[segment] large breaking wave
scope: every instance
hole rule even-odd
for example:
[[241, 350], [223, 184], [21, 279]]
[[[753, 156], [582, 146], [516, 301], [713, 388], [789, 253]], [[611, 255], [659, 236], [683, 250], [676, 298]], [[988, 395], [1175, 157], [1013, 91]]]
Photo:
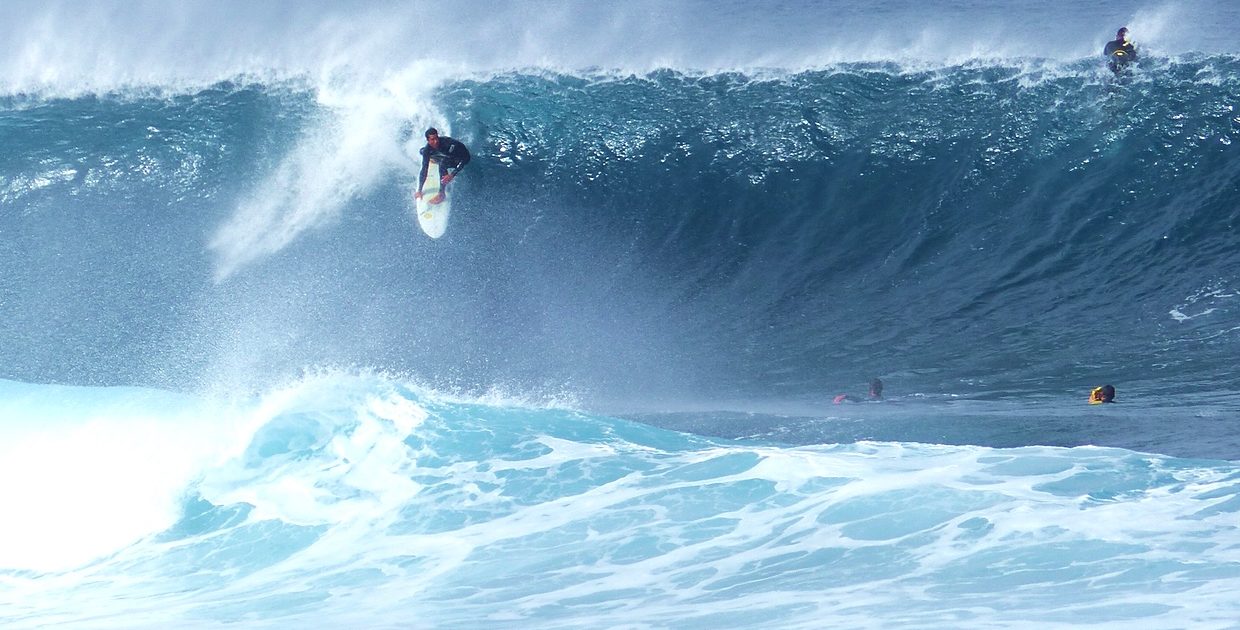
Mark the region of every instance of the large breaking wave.
[[[1233, 243], [1240, 191], [1240, 64], [1227, 28], [1187, 28], [1185, 16], [1209, 15], [1225, 26], [1237, 8], [1203, 1], [1098, 15], [1093, 9], [966, 6], [971, 32], [922, 2], [833, 6], [828, 21], [815, 4], [752, 14], [748, 5], [650, 2], [574, 11], [542, 3], [442, 12], [439, 5], [191, 4], [120, 13], [102, 5], [6, 3], [0, 25], [0, 485], [0, 620], [12, 627], [290, 627], [318, 624], [378, 627], [747, 627], [1228, 625], [1234, 618], [1237, 430], [1237, 256]], [[458, 181], [449, 235], [435, 242], [419, 234], [409, 204], [422, 128], [433, 125], [468, 143], [476, 159]], [[1091, 57], [1114, 22], [1127, 23], [1149, 43], [1139, 72], [1116, 80]], [[430, 15], [461, 38], [458, 57], [430, 60], [414, 41]], [[875, 375], [888, 383], [885, 404], [831, 405]], [[1102, 381], [1117, 385], [1120, 404], [1086, 407], [1083, 396]], [[1062, 25], [1030, 34], [1012, 26], [1053, 13]]]
[[[1055, 393], [1093, 379], [1116, 380], [1154, 395], [1188, 387], [1233, 391], [1235, 253], [1230, 244], [1236, 209], [1236, 60], [1229, 56], [1160, 61], [1129, 81], [1117, 82], [1092, 63], [958, 66], [915, 72], [888, 65], [851, 65], [782, 76], [653, 74], [639, 76], [514, 74], [449, 82], [419, 114], [395, 117], [391, 100], [333, 108], [293, 85], [224, 84], [173, 98], [132, 95], [26, 101], [12, 96], [4, 123], [11, 150], [4, 159], [5, 246], [9, 376], [26, 380], [162, 385], [285, 377], [308, 366], [352, 364], [407, 371], [430, 382], [483, 389], [500, 383], [566, 388], [600, 400], [735, 398], [801, 396], [877, 374], [900, 378], [903, 391], [968, 393], [973, 390]], [[426, 124], [438, 124], [469, 143], [480, 157], [460, 185], [461, 209], [444, 244], [421, 240], [407, 215], [417, 137]]]

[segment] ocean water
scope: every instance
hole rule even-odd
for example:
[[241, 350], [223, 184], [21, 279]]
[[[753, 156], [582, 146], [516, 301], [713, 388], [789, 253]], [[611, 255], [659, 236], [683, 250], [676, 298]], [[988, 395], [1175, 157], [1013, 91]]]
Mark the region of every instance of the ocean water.
[[[1116, 9], [1064, 2], [691, 2], [442, 4], [366, 2], [6, 3], [0, 7], [0, 576], [0, 626], [7, 628], [1010, 628], [1235, 628], [1240, 617], [1240, 254], [1235, 246], [1240, 192], [1240, 6], [1221, 1], [1149, 2]], [[475, 159], [456, 182], [453, 220], [444, 239], [426, 239], [410, 212], [422, 129], [432, 125], [468, 144]], [[1097, 54], [1119, 25], [1129, 26], [1143, 57], [1133, 74], [1114, 78]], [[832, 404], [877, 376], [886, 383], [884, 402]], [[1116, 405], [1087, 406], [1091, 387], [1115, 384]]]

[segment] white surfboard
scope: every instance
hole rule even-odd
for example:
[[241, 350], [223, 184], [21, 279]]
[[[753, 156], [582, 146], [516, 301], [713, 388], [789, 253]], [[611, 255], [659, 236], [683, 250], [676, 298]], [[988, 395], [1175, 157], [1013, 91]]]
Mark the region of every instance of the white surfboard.
[[421, 229], [430, 237], [436, 239], [440, 237], [445, 233], [450, 213], [450, 200], [442, 194], [440, 164], [435, 160], [431, 160], [428, 166], [427, 178], [422, 190], [423, 194], [422, 199], [415, 199], [415, 209]]

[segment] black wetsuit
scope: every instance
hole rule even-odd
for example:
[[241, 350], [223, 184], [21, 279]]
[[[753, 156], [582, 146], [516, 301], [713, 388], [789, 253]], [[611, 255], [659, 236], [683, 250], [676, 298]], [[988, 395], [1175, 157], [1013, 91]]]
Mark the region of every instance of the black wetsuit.
[[1122, 40], [1114, 40], [1107, 43], [1104, 49], [1104, 56], [1108, 58], [1107, 65], [1113, 72], [1118, 73], [1137, 59], [1137, 52], [1134, 45], [1131, 42]]
[[453, 176], [459, 173], [462, 168], [470, 161], [471, 157], [469, 151], [463, 143], [450, 137], [444, 136], [439, 136], [437, 149], [433, 148], [428, 144], [420, 150], [423, 160], [420, 174], [418, 190], [421, 191], [427, 177], [430, 159], [439, 160], [441, 174], [446, 173], [450, 168]]

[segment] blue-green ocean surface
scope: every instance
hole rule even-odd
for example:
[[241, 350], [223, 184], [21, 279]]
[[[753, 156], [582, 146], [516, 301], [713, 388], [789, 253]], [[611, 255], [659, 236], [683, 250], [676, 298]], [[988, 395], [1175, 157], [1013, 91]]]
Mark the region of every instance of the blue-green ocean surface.
[[[524, 3], [451, 7], [425, 2], [6, 3], [0, 10], [0, 627], [11, 628], [1036, 628], [1233, 627], [1240, 614], [1240, 375], [1240, 252], [1235, 245], [1240, 212], [1240, 8], [1222, 0], [1090, 8], [1074, 2], [686, 2]], [[474, 159], [451, 186], [454, 215], [443, 239], [427, 239], [411, 214], [423, 130], [430, 125], [468, 144]], [[1140, 65], [1118, 78], [1104, 67], [1100, 48], [1124, 24], [1139, 44]], [[884, 401], [832, 404], [839, 393], [862, 398], [873, 377], [885, 382]], [[1115, 385], [1116, 404], [1086, 405], [1091, 388]]]

